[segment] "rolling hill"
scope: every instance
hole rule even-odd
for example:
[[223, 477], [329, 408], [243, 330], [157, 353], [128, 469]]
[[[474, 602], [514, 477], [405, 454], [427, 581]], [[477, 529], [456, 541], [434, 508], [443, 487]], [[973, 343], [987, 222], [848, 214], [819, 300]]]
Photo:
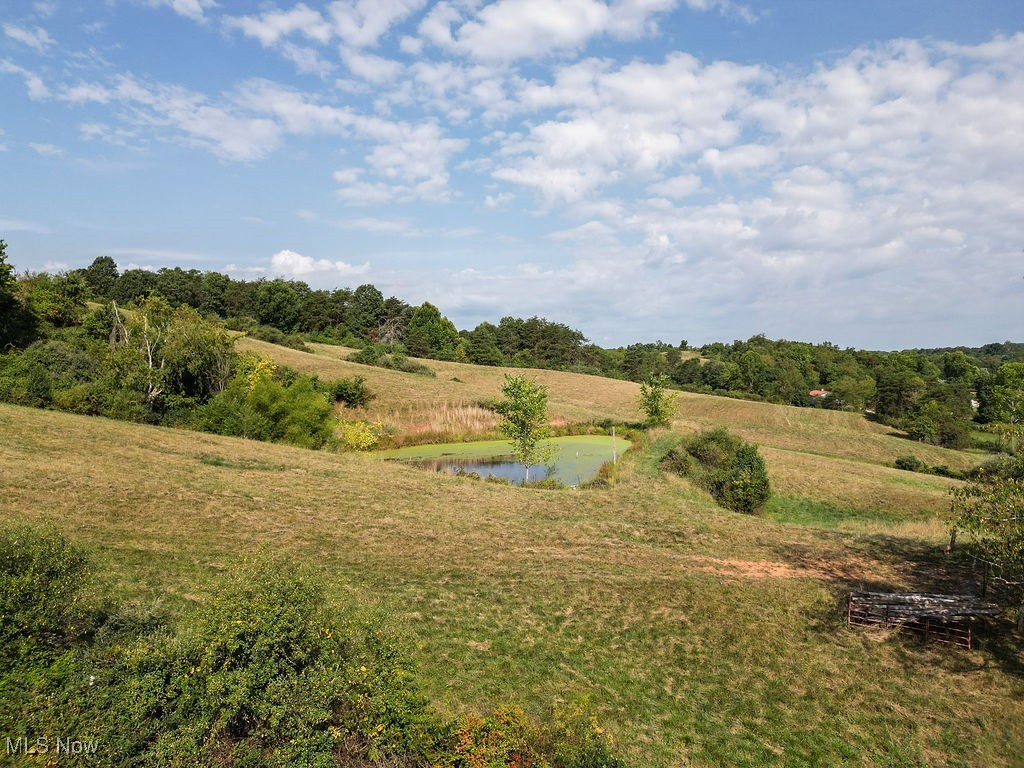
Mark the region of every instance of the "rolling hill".
[[[92, 552], [108, 573], [110, 590], [133, 600], [161, 600], [175, 610], [207, 597], [211, 578], [238, 556], [264, 548], [308, 564], [325, 575], [333, 591], [387, 612], [404, 636], [438, 709], [458, 713], [515, 701], [538, 713], [553, 699], [588, 698], [614, 736], [617, 751], [635, 766], [1019, 765], [1024, 732], [1021, 652], [1000, 633], [989, 633], [972, 653], [845, 627], [844, 598], [852, 588], [942, 589], [955, 574], [942, 553], [951, 480], [895, 470], [886, 465], [905, 452], [958, 468], [977, 462], [978, 456], [916, 445], [859, 416], [683, 394], [674, 433], [721, 424], [761, 445], [778, 495], [765, 517], [727, 513], [685, 481], [657, 471], [657, 457], [672, 435], [664, 432], [624, 458], [617, 485], [592, 490], [539, 490], [439, 475], [388, 462], [0, 404], [0, 513], [5, 518], [49, 519]], [[455, 411], [496, 395], [505, 370], [431, 361], [436, 379], [350, 364], [341, 349], [315, 345], [312, 355], [245, 339], [240, 344], [326, 378], [361, 374], [378, 396], [367, 411], [345, 415], [393, 420], [398, 428], [446, 408]], [[552, 413], [566, 421], [637, 418], [633, 383], [549, 371], [529, 371], [550, 388]]]

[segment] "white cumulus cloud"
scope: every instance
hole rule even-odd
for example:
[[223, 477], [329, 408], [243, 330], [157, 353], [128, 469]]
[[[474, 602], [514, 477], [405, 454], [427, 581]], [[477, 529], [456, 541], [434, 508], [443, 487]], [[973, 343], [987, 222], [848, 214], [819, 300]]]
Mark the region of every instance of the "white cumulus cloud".
[[368, 262], [358, 265], [352, 265], [342, 261], [332, 261], [325, 259], [314, 259], [291, 250], [285, 249], [273, 254], [271, 258], [271, 271], [275, 274], [288, 278], [304, 280], [316, 276], [342, 279], [366, 274], [371, 269]]

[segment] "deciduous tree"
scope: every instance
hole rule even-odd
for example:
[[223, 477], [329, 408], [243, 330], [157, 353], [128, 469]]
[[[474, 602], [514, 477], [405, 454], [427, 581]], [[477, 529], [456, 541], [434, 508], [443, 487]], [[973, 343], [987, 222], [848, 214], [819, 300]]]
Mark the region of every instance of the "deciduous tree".
[[[1001, 566], [1005, 573], [1024, 577], [1024, 482], [1016, 479], [997, 478], [993, 481], [975, 483], [952, 489], [952, 510], [958, 515], [953, 529], [967, 532], [972, 538], [972, 543], [983, 558]], [[1018, 630], [1024, 631], [1024, 600], [1018, 608]], [[1024, 598], [1024, 592], [1018, 585], [1018, 590]]]
[[637, 398], [639, 406], [644, 413], [646, 423], [652, 427], [670, 425], [678, 406], [676, 393], [667, 392], [668, 376], [663, 375], [652, 375], [645, 381], [641, 383], [640, 392]]
[[506, 373], [502, 393], [505, 398], [496, 404], [495, 409], [502, 417], [498, 430], [511, 441], [513, 454], [526, 468], [526, 479], [528, 482], [530, 467], [549, 462], [553, 451], [540, 443], [548, 436], [547, 388], [525, 376], [511, 376]]

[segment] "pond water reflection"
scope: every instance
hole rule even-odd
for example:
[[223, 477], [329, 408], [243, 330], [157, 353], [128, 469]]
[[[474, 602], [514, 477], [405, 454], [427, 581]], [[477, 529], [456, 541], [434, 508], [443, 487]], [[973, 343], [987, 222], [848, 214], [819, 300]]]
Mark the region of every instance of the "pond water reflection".
[[[476, 474], [483, 478], [493, 477], [506, 479], [513, 483], [523, 483], [527, 468], [511, 454], [511, 446], [507, 441], [493, 440], [470, 442], [421, 445], [383, 451], [377, 455], [384, 459], [405, 461], [418, 467], [455, 474], [462, 473]], [[629, 441], [604, 435], [558, 436], [542, 443], [552, 449], [552, 466], [530, 466], [529, 477], [531, 483], [546, 479], [556, 480], [566, 485], [575, 486], [594, 478], [602, 465], [612, 460], [630, 447]]]
[[[483, 459], [447, 458], [419, 460], [409, 462], [416, 466], [452, 474], [478, 474], [481, 478], [494, 477], [504, 478], [513, 483], [523, 483], [526, 478], [526, 468], [524, 464], [515, 460], [512, 455], [496, 456]], [[549, 468], [542, 465], [530, 467], [530, 483], [550, 477], [555, 477], [558, 472], [552, 472], [549, 476]], [[578, 484], [579, 480], [572, 482], [557, 478], [568, 484]]]

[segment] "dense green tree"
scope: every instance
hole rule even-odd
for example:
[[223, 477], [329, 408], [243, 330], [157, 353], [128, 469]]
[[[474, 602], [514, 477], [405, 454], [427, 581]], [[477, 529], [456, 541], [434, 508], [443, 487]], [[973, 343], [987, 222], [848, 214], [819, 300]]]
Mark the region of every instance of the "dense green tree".
[[876, 377], [875, 411], [879, 417], [894, 419], [904, 418], [912, 414], [917, 400], [925, 390], [925, 380], [913, 370], [902, 367], [888, 365], [878, 370]]
[[112, 298], [115, 285], [119, 277], [119, 271], [116, 263], [110, 256], [100, 256], [93, 260], [90, 266], [81, 271], [82, 276], [88, 285], [93, 297], [100, 299], [108, 299]]
[[19, 299], [19, 290], [13, 266], [7, 262], [6, 242], [0, 239], [0, 353], [4, 352], [8, 347], [23, 343], [34, 334], [35, 319], [27, 310]]
[[359, 285], [353, 292], [348, 307], [348, 314], [346, 323], [353, 332], [367, 339], [376, 334], [384, 315], [384, 297], [378, 289], [370, 284]]
[[673, 382], [681, 387], [692, 386], [701, 384], [701, 372], [702, 364], [699, 358], [690, 358], [677, 362], [671, 369], [670, 376]]
[[200, 306], [202, 298], [203, 274], [197, 269], [184, 270], [179, 267], [173, 268], [161, 268], [156, 275], [156, 291], [173, 307], [187, 305], [195, 308]]
[[942, 376], [946, 381], [963, 383], [969, 386], [973, 385], [979, 374], [979, 369], [976, 363], [961, 350], [947, 352], [942, 355], [941, 362]]
[[226, 296], [233, 282], [228, 276], [215, 272], [207, 272], [202, 275], [200, 287], [199, 305], [195, 308], [205, 315], [215, 315], [223, 318], [228, 315]]
[[622, 362], [622, 375], [632, 381], [644, 381], [654, 375], [663, 373], [666, 366], [661, 350], [653, 344], [638, 344], [626, 346]]
[[979, 410], [986, 421], [995, 421], [1014, 425], [1024, 423], [1024, 363], [1013, 362], [1001, 365], [992, 379], [978, 389], [980, 404]]
[[123, 272], [117, 279], [109, 297], [119, 304], [138, 303], [145, 299], [153, 292], [157, 290], [158, 277], [152, 270], [134, 269]]
[[741, 387], [741, 378], [739, 366], [731, 361], [723, 362], [712, 360], [702, 368], [701, 375], [703, 384], [716, 390], [733, 390]]
[[300, 292], [294, 283], [280, 279], [260, 282], [255, 292], [255, 317], [262, 324], [272, 326], [286, 332], [292, 332], [299, 323], [300, 315]]
[[876, 389], [875, 380], [868, 375], [863, 375], [858, 378], [851, 376], [844, 376], [826, 385], [830, 394], [824, 398], [824, 407], [840, 410], [862, 411], [875, 397]]
[[79, 322], [85, 311], [88, 288], [80, 274], [50, 275], [42, 273], [23, 279], [22, 286], [27, 310], [42, 321], [57, 328], [67, 327]]
[[504, 362], [502, 354], [497, 343], [497, 329], [492, 323], [482, 322], [468, 335], [468, 341], [466, 345], [466, 355], [469, 362], [479, 365], [499, 366]]
[[405, 336], [405, 345], [411, 355], [444, 360], [456, 360], [461, 354], [461, 338], [453, 323], [441, 315], [439, 309], [428, 302], [425, 302], [413, 312]]
[[226, 386], [235, 356], [231, 339], [223, 329], [209, 323], [190, 307], [171, 308], [162, 298], [151, 297], [130, 317], [117, 311], [111, 337], [113, 342], [106, 366], [111, 377], [110, 387], [120, 386], [139, 392], [150, 410], [157, 410], [162, 399], [172, 396], [203, 402]]

